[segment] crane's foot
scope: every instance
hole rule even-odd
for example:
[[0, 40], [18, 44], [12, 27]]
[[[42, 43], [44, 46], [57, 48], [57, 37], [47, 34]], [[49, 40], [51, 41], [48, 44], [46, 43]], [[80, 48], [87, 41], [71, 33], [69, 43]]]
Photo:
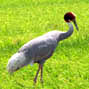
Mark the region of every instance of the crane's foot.
[[38, 79], [34, 78], [34, 84], [36, 84], [37, 80]]

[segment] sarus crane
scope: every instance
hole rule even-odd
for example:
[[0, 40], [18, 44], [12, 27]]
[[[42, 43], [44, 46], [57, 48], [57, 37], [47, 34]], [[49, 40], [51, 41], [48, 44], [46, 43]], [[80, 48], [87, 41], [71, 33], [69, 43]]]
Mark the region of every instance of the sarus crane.
[[71, 36], [73, 32], [74, 28], [73, 30], [73, 26], [71, 22], [73, 22], [77, 30], [78, 30], [78, 27], [76, 21], [76, 17], [74, 13], [72, 12], [68, 12], [64, 15], [64, 19], [67, 24], [68, 24], [69, 28], [70, 29], [66, 32], [56, 30], [52, 31], [49, 32], [30, 41], [22, 46], [9, 60], [7, 65], [7, 69], [9, 73], [12, 73], [20, 69], [21, 68], [30, 64], [38, 63], [39, 65], [36, 75], [34, 79], [34, 83], [38, 82], [37, 81], [37, 77], [39, 73], [40, 69], [41, 71], [41, 81], [43, 84], [43, 65], [47, 59], [51, 57], [54, 52], [56, 47], [57, 47], [59, 41], [61, 41]]

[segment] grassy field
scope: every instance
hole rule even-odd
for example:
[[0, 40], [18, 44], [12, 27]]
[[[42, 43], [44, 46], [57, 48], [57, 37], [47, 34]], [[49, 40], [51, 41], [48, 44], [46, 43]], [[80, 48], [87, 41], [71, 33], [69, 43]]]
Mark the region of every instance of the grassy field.
[[[0, 89], [50, 89], [89, 89], [89, 0], [0, 0]], [[45, 33], [49, 31], [56, 30], [68, 31], [68, 27], [63, 18], [65, 13], [71, 11], [75, 13], [76, 14], [76, 18], [79, 28], [79, 32], [76, 31], [75, 26], [74, 29], [75, 31], [71, 37], [59, 43], [58, 47], [57, 47], [53, 56], [45, 63], [44, 68], [44, 72], [43, 77], [44, 81], [44, 85], [42, 86], [40, 82], [40, 75], [39, 77], [36, 86], [34, 86], [33, 81], [35, 75], [38, 68], [38, 64], [34, 64], [32, 67], [29, 65], [25, 67], [14, 73], [13, 77], [9, 75], [6, 69], [6, 66], [10, 57], [16, 52], [17, 52], [20, 47], [25, 43], [32, 39]]]

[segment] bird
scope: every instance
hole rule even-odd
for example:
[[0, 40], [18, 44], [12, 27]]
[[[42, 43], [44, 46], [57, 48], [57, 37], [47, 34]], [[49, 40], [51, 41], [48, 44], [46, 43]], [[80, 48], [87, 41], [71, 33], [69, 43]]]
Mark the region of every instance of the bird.
[[78, 27], [76, 20], [76, 15], [72, 12], [68, 12], [64, 14], [64, 19], [67, 24], [68, 24], [69, 28], [70, 29], [66, 32], [61, 31], [57, 30], [50, 31], [38, 37], [31, 40], [25, 44], [13, 55], [11, 57], [8, 62], [7, 67], [7, 71], [12, 74], [13, 73], [21, 68], [30, 64], [30, 65], [34, 65], [32, 64], [37, 63], [38, 65], [38, 69], [36, 75], [34, 79], [34, 83], [36, 84], [38, 75], [41, 70], [40, 80], [42, 84], [43, 82], [43, 66], [46, 61], [47, 60], [52, 56], [55, 51], [56, 48], [59, 42], [65, 39], [66, 39], [72, 35], [73, 31], [74, 31], [72, 22], [73, 22], [77, 30], [79, 30]]

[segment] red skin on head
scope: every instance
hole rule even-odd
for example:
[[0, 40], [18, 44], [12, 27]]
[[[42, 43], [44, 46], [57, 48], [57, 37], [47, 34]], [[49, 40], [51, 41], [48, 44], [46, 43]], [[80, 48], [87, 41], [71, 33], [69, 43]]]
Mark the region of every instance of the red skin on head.
[[73, 21], [75, 18], [75, 14], [73, 12], [69, 12], [64, 15], [64, 20], [67, 22]]

